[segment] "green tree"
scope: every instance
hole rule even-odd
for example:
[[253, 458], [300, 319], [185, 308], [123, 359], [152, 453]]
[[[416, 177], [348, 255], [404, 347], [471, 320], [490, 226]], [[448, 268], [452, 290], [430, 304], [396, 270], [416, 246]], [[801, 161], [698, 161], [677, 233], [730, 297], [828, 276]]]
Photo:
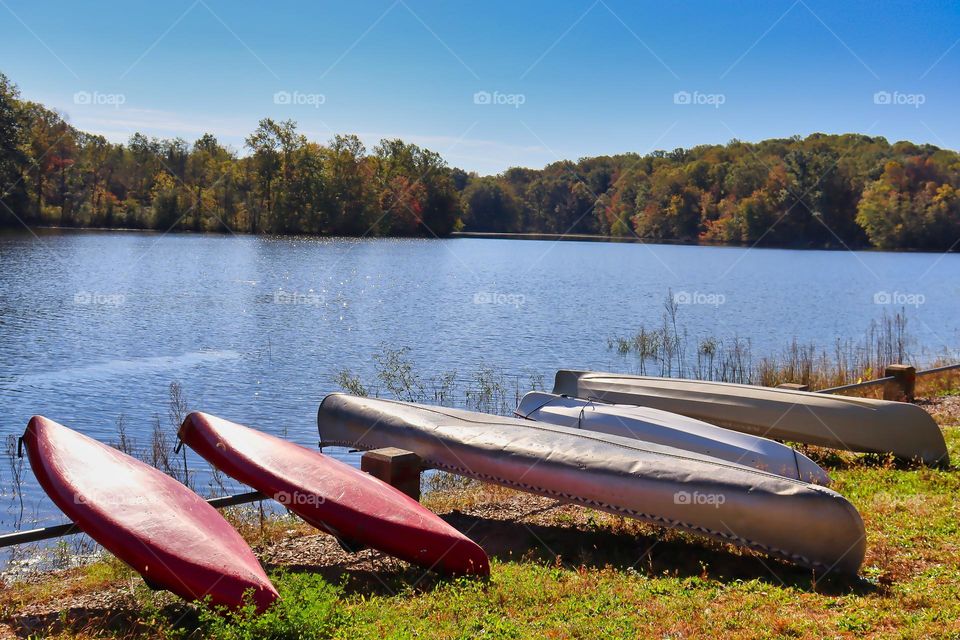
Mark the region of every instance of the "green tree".
[[481, 232], [506, 232], [515, 230], [519, 213], [519, 208], [515, 197], [507, 187], [502, 185], [496, 178], [487, 177], [473, 180], [463, 193], [463, 205], [465, 230]]
[[0, 224], [9, 225], [16, 224], [17, 211], [22, 214], [26, 200], [26, 195], [23, 183], [23, 174], [26, 169], [27, 158], [23, 148], [25, 143], [24, 117], [17, 87], [10, 82], [6, 76], [0, 73]]
[[291, 167], [285, 188], [284, 205], [286, 213], [282, 220], [282, 227], [277, 230], [283, 233], [302, 233], [321, 234], [330, 232], [330, 217], [329, 213], [331, 208], [324, 170], [325, 151], [320, 145], [313, 143], [306, 143], [294, 151], [288, 161]]
[[[204, 231], [208, 225], [218, 229], [225, 230], [231, 229], [223, 219], [223, 213], [226, 207], [222, 195], [224, 188], [221, 183], [230, 163], [234, 161], [233, 155], [222, 146], [213, 134], [207, 133], [194, 142], [186, 161], [185, 182], [192, 186], [194, 192], [192, 222], [191, 226], [194, 231]], [[218, 218], [219, 224], [215, 222], [209, 218]]]
[[44, 205], [47, 197], [46, 190], [49, 176], [53, 171], [55, 156], [52, 152], [58, 138], [66, 133], [66, 125], [60, 114], [37, 103], [30, 102], [23, 104], [27, 127], [29, 142], [28, 149], [33, 199], [33, 211], [30, 219], [42, 221]]
[[[284, 226], [287, 220], [274, 221], [275, 206], [277, 198], [277, 188], [275, 183], [279, 177], [283, 182], [279, 188], [281, 195], [286, 182], [290, 181], [291, 156], [299, 145], [305, 144], [305, 138], [296, 133], [296, 124], [290, 120], [278, 122], [268, 118], [260, 121], [255, 132], [246, 138], [246, 145], [253, 153], [256, 179], [260, 189], [260, 206], [266, 215], [269, 225]], [[252, 220], [252, 232], [256, 233], [259, 228], [259, 216], [255, 213]], [[280, 217], [286, 215], [285, 210]]]
[[170, 230], [178, 226], [185, 212], [182, 205], [178, 183], [175, 177], [165, 171], [161, 171], [154, 177], [151, 198], [153, 213], [153, 226], [164, 231]]
[[382, 214], [375, 214], [376, 204], [376, 196], [373, 187], [373, 170], [365, 155], [367, 150], [358, 137], [353, 135], [345, 136], [338, 135], [331, 141], [325, 164], [325, 174], [328, 178], [331, 206], [332, 232], [352, 236], [366, 235], [372, 232]]

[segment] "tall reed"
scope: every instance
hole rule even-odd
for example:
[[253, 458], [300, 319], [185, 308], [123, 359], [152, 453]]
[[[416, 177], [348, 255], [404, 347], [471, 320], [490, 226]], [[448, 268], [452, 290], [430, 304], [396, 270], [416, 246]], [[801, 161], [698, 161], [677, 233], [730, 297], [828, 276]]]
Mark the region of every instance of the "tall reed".
[[886, 313], [878, 320], [872, 321], [863, 335], [856, 339], [838, 339], [827, 348], [811, 343], [803, 343], [794, 338], [779, 352], [756, 358], [752, 352], [750, 341], [736, 336], [726, 339], [714, 336], [693, 339], [678, 317], [678, 306], [672, 296], [668, 294], [660, 326], [652, 328], [641, 326], [632, 337], [615, 337], [608, 340], [608, 348], [631, 360], [636, 374], [654, 375], [771, 386], [789, 382], [808, 385], [812, 388], [825, 388], [880, 377], [887, 365], [897, 363], [912, 363], [913, 359], [907, 348], [911, 341], [908, 333], [906, 316], [899, 312], [892, 315]]

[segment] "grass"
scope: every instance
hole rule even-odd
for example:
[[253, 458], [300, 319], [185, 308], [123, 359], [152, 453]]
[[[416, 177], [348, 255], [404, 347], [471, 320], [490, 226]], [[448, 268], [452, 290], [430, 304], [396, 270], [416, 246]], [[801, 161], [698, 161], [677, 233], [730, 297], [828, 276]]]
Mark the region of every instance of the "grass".
[[[70, 611], [41, 618], [34, 632], [65, 638], [121, 637], [218, 638], [554, 638], [823, 637], [960, 638], [960, 478], [955, 467], [943, 470], [898, 465], [876, 457], [840, 454], [830, 469], [838, 490], [855, 504], [865, 519], [869, 552], [859, 581], [820, 576], [715, 543], [570, 505], [551, 511], [522, 528], [507, 529], [505, 544], [524, 552], [500, 551], [493, 557], [490, 581], [422, 579], [415, 570], [401, 570], [372, 583], [360, 573], [345, 571], [333, 579], [308, 570], [272, 568], [272, 576], [284, 599], [267, 617], [238, 614], [222, 616], [177, 601], [168, 594], [149, 591], [129, 569], [113, 559], [0, 589], [0, 612], [24, 636], [23, 609], [109, 588], [132, 589], [139, 606], [118, 619], [114, 611]], [[424, 502], [438, 512], [468, 513], [503, 507], [524, 497], [506, 489], [440, 477]], [[267, 519], [261, 529], [255, 510], [229, 514], [245, 536], [258, 546], [310, 531], [294, 518]], [[935, 414], [945, 431], [953, 460], [960, 456], [959, 402], [956, 409]]]
[[42, 579], [21, 581], [4, 587], [0, 593], [0, 612], [5, 618], [14, 615], [23, 607], [29, 605], [42, 605], [64, 597], [91, 592], [134, 579], [139, 580], [138, 574], [115, 558], [109, 556], [98, 562], [72, 569], [60, 571], [46, 575]]

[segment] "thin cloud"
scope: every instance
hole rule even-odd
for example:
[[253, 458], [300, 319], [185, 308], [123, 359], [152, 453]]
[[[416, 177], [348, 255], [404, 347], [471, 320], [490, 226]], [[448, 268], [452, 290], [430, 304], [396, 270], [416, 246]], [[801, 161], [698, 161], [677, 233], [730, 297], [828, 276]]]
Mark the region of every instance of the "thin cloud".
[[220, 137], [246, 137], [256, 128], [256, 122], [245, 119], [233, 119], [197, 117], [159, 110], [123, 107], [116, 109], [108, 107], [98, 107], [91, 109], [82, 109], [74, 107], [69, 109], [73, 126], [90, 133], [102, 135], [111, 139], [117, 135], [122, 142], [137, 132], [154, 135], [160, 133], [170, 137], [200, 135], [208, 132]]

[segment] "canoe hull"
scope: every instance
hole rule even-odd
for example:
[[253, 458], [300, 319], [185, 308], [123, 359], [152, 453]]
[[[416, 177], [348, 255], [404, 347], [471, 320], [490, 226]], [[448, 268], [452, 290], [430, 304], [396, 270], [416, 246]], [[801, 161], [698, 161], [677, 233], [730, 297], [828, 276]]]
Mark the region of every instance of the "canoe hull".
[[862, 518], [849, 502], [829, 489], [666, 447], [639, 444], [636, 440], [473, 412], [334, 394], [324, 399], [317, 416], [322, 443], [366, 449], [394, 446], [414, 451], [432, 467], [533, 493], [561, 499], [754, 549], [816, 570], [856, 573], [863, 559], [866, 548]]
[[235, 608], [245, 604], [245, 593], [251, 592], [259, 611], [265, 609], [279, 596], [249, 546], [221, 515], [201, 497], [171, 477], [117, 450], [43, 417], [35, 416], [29, 422], [24, 438], [31, 466], [40, 484], [52, 501], [90, 537], [141, 574], [148, 583], [168, 590], [188, 600], [201, 600], [209, 596], [212, 604]]
[[646, 407], [606, 404], [543, 392], [532, 391], [524, 395], [515, 413], [518, 417], [568, 427], [626, 437], [694, 452], [737, 464], [741, 464], [783, 476], [827, 486], [831, 483], [827, 473], [815, 463], [792, 448], [771, 440], [726, 429], [684, 416]]
[[556, 373], [554, 393], [610, 403], [643, 406], [680, 414], [719, 426], [754, 435], [858, 452], [891, 453], [901, 458], [918, 460], [930, 465], [946, 465], [949, 461], [945, 442], [941, 431], [930, 415], [920, 407], [907, 403], [735, 384], [581, 371], [561, 370]]
[[373, 548], [428, 569], [450, 575], [489, 575], [488, 557], [478, 545], [404, 493], [370, 475], [330, 457], [265, 433], [197, 411], [187, 416], [179, 432], [180, 439], [221, 471], [273, 498], [314, 526], [350, 543]]

